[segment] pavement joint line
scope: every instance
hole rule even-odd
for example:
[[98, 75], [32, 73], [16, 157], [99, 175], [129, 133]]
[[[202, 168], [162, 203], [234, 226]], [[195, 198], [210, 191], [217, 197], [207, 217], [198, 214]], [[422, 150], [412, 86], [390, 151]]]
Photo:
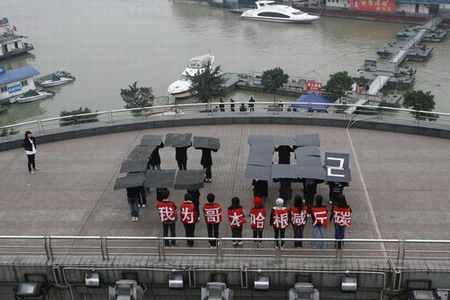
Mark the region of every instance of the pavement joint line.
[[[238, 170], [239, 166], [239, 162], [240, 158], [238, 155], [236, 158], [237, 159], [236, 164], [234, 175], [233, 185], [232, 190], [234, 195], [235, 189], [235, 188], [237, 177]], [[241, 152], [243, 145], [242, 140], [243, 136], [244, 126], [240, 126], [240, 135], [241, 141], [239, 144], [239, 148], [237, 152], [237, 153], [241, 153]], [[246, 142], [245, 144], [247, 144]]]
[[[119, 165], [111, 178], [106, 186], [103, 190], [95, 205], [92, 209], [90, 213], [85, 222], [81, 228], [78, 233], [79, 236], [83, 231], [88, 223], [90, 218], [91, 218], [93, 213], [95, 212], [97, 207], [101, 201], [101, 200], [103, 196], [111, 185], [111, 184], [116, 177], [116, 175], [119, 171], [121, 167], [121, 165]], [[130, 144], [127, 150], [124, 154], [121, 161], [124, 161], [127, 156], [130, 152], [131, 150], [134, 146], [136, 141], [139, 137], [142, 131], [138, 130], [135, 137], [133, 140]]]
[[[345, 129], [350, 145], [352, 153], [354, 157], [356, 166], [362, 185], [365, 197], [369, 210], [369, 212], [375, 224], [375, 231], [378, 239], [383, 239], [381, 232], [380, 226], [376, 217], [376, 216], [365, 181], [359, 162], [358, 158], [352, 139], [348, 128], [346, 129]], [[384, 257], [388, 257], [386, 250], [385, 244], [381, 242], [381, 246], [384, 252]]]

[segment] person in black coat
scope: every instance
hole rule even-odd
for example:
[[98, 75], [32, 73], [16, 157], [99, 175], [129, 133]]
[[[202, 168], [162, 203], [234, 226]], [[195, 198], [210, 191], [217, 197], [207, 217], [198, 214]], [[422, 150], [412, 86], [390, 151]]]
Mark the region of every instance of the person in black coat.
[[230, 112], [235, 112], [235, 106], [234, 102], [235, 102], [231, 97], [230, 102]]
[[175, 149], [176, 153], [176, 157], [175, 157], [178, 164], [179, 169], [182, 170], [186, 170], [187, 168], [187, 149], [193, 145], [188, 145], [190, 146], [182, 147], [176, 147]]
[[201, 164], [206, 170], [205, 182], [210, 183], [212, 182], [212, 172], [211, 168], [213, 163], [212, 161], [212, 157], [211, 152], [215, 150], [211, 149], [202, 148], [201, 150], [202, 150]]
[[160, 170], [161, 170], [161, 159], [159, 153], [159, 149], [160, 149], [164, 148], [164, 144], [162, 141], [161, 144], [155, 148], [149, 157], [147, 169]]
[[24, 140], [22, 144], [22, 146], [25, 150], [27, 155], [28, 161], [28, 169], [31, 174], [34, 174], [37, 169], [35, 163], [35, 156], [37, 147], [36, 146], [36, 140], [32, 135], [31, 131], [26, 131], [25, 134]]
[[255, 100], [252, 95], [249, 100], [249, 111], [254, 111], [254, 106]]
[[219, 107], [220, 112], [225, 112], [225, 106], [224, 102], [222, 98], [220, 98], [220, 102]]
[[288, 201], [292, 199], [292, 195], [293, 191], [291, 186], [291, 182], [294, 180], [287, 178], [278, 178], [280, 179], [275, 179], [272, 181], [276, 182], [280, 182], [279, 194], [279, 198], [281, 198], [285, 200], [286, 201]]
[[317, 185], [324, 182], [324, 180], [311, 179], [307, 178], [303, 178], [299, 181], [303, 183], [303, 192], [305, 201], [308, 208], [309, 209], [312, 207], [313, 201], [317, 192]]
[[254, 198], [259, 197], [262, 199], [263, 199], [263, 206], [264, 208], [264, 204], [268, 196], [268, 181], [265, 180], [253, 179], [252, 183], [253, 187], [253, 192]]
[[187, 193], [191, 194], [192, 198], [192, 201], [194, 205], [194, 207], [197, 213], [197, 215], [200, 215], [199, 207], [200, 203], [200, 194], [201, 196], [199, 189], [198, 189], [192, 188], [194, 189], [189, 189], [188, 188]]
[[281, 164], [290, 164], [290, 158], [291, 154], [289, 154], [295, 150], [291, 147], [289, 146], [280, 146], [275, 149], [278, 153], [279, 159], [278, 163]]

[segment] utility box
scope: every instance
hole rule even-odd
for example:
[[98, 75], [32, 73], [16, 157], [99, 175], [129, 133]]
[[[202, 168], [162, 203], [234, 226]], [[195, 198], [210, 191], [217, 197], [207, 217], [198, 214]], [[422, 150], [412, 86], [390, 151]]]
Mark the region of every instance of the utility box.
[[310, 283], [296, 283], [294, 287], [289, 290], [289, 300], [318, 300], [320, 299], [320, 295], [318, 290], [314, 288], [314, 286]]

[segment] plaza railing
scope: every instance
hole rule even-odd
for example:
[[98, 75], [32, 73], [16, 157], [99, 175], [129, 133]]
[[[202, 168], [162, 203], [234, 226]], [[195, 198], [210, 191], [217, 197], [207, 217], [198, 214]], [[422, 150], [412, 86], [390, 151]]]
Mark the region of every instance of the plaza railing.
[[[70, 256], [97, 256], [106, 261], [119, 256], [152, 256], [164, 261], [172, 256], [213, 257], [219, 261], [227, 257], [268, 257], [276, 259], [289, 258], [302, 258], [331, 259], [339, 263], [347, 259], [388, 260], [400, 266], [410, 260], [431, 261], [450, 261], [450, 240], [386, 239], [346, 239], [342, 240], [305, 238], [301, 239], [289, 238], [278, 239], [272, 238], [263, 238], [259, 239], [222, 237], [218, 238], [198, 237], [189, 238], [185, 237], [131, 237], [109, 236], [0, 236], [0, 256], [40, 256], [49, 260]], [[186, 243], [189, 239], [195, 242], [194, 247], [189, 247]], [[294, 242], [302, 242], [302, 247], [294, 247]], [[262, 247], [257, 247], [256, 241], [262, 242]], [[171, 245], [174, 240], [177, 246], [165, 246]], [[210, 246], [211, 241], [215, 243], [215, 247]], [[336, 247], [337, 243], [341, 244], [342, 248]], [[276, 243], [280, 247], [275, 247]]]
[[[223, 113], [239, 115], [245, 115], [260, 112], [277, 115], [281, 114], [298, 115], [302, 114], [309, 117], [324, 116], [323, 112], [313, 111], [316, 105], [324, 106], [324, 103], [304, 102], [253, 102], [254, 108], [250, 108], [248, 102], [228, 102], [222, 103], [214, 102], [212, 103], [200, 103], [160, 105], [142, 108], [101, 111], [76, 115], [33, 120], [9, 125], [0, 126], [0, 135], [4, 140], [15, 139], [26, 131], [37, 133], [44, 133], [59, 130], [63, 128], [72, 129], [95, 127], [110, 124], [150, 121], [157, 116], [170, 116], [179, 117], [184, 114], [205, 113], [212, 117], [220, 117]], [[330, 113], [349, 122], [347, 128], [362, 120], [376, 119], [382, 122], [384, 118], [409, 121], [413, 124], [439, 124], [450, 125], [450, 113], [438, 112], [418, 111], [409, 109], [366, 105], [340, 104], [326, 104]], [[356, 107], [356, 113], [352, 114], [344, 113], [350, 107]], [[420, 118], [434, 119], [436, 121], [420, 120]], [[220, 110], [222, 104], [225, 111]], [[234, 105], [233, 112], [230, 105]], [[240, 108], [245, 105], [245, 110]], [[297, 107], [302, 104], [302, 108]]]

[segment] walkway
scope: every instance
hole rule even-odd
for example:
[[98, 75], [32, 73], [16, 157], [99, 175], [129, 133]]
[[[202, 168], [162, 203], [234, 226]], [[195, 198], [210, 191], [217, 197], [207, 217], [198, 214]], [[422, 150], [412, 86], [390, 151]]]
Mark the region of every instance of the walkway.
[[[353, 180], [345, 192], [354, 211], [354, 227], [348, 231], [347, 238], [377, 238], [450, 239], [450, 231], [440, 230], [450, 223], [448, 196], [450, 192], [450, 149], [448, 140], [403, 134], [398, 134], [356, 129], [347, 130], [340, 128], [284, 125], [232, 125], [200, 127], [170, 128], [112, 134], [38, 145], [37, 163], [40, 170], [33, 176], [26, 171], [26, 156], [20, 149], [0, 153], [0, 235], [93, 235], [126, 236], [161, 236], [162, 230], [155, 208], [155, 192], [148, 195], [150, 205], [141, 211], [140, 222], [131, 222], [124, 190], [113, 191], [114, 180], [121, 175], [118, 171], [123, 160], [144, 134], [163, 134], [171, 132], [191, 132], [195, 135], [217, 137], [221, 139], [222, 147], [218, 153], [213, 155], [213, 183], [208, 185], [202, 190], [201, 202], [205, 203], [206, 193], [215, 192], [218, 200], [226, 209], [232, 196], [239, 196], [246, 211], [252, 207], [252, 196], [251, 181], [243, 177], [249, 147], [247, 141], [249, 134], [265, 134], [291, 136], [316, 133], [320, 134], [322, 157], [325, 151], [350, 153]], [[173, 148], [165, 148], [160, 151], [164, 169], [176, 168]], [[200, 151], [190, 148], [188, 152], [188, 168], [200, 168]], [[269, 208], [276, 198], [278, 186], [270, 182]], [[206, 227], [202, 220], [197, 227], [196, 236], [206, 236]], [[221, 236], [231, 236], [230, 229], [226, 220], [221, 226]], [[174, 191], [171, 198], [179, 204], [183, 196], [184, 191]], [[322, 184], [318, 190], [327, 200], [328, 189]], [[294, 194], [301, 193], [300, 184], [294, 184]], [[251, 232], [247, 224], [243, 235], [250, 238]], [[305, 237], [310, 237], [310, 223], [305, 230]], [[182, 227], [178, 224], [178, 234], [185, 235]], [[267, 227], [266, 236], [272, 236], [272, 230]], [[291, 238], [292, 234], [290, 227], [286, 235]], [[332, 236], [331, 227], [327, 233]]]

